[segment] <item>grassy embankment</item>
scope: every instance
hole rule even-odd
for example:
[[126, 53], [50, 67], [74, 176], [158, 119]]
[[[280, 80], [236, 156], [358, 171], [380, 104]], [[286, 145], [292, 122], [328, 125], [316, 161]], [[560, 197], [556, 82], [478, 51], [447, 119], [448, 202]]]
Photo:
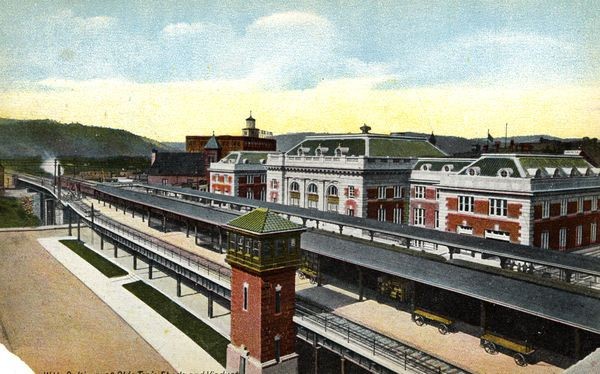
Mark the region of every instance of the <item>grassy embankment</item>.
[[37, 217], [24, 209], [21, 200], [14, 198], [0, 197], [0, 228], [23, 227], [39, 226], [40, 222]]
[[110, 278], [123, 276], [128, 274], [128, 272], [114, 264], [95, 252], [84, 246], [84, 244], [76, 240], [60, 240], [60, 243], [66, 246], [97, 269], [107, 277]]
[[210, 327], [181, 307], [157, 290], [141, 281], [136, 281], [122, 286], [132, 293], [188, 336], [222, 365], [226, 366], [226, 351], [229, 341]]

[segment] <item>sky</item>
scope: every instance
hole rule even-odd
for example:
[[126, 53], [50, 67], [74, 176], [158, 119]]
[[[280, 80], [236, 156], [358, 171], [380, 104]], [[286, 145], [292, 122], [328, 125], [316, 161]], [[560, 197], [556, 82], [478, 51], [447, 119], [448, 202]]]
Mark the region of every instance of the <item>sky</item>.
[[472, 137], [503, 136], [507, 122], [509, 135], [546, 134], [568, 137], [600, 136], [600, 1], [297, 1], [56, 1], [0, 0], [0, 118], [44, 118], [125, 129], [161, 141], [184, 141], [186, 135], [239, 134], [251, 109], [259, 128], [279, 133], [306, 131], [355, 132], [365, 122], [377, 133], [412, 131]]

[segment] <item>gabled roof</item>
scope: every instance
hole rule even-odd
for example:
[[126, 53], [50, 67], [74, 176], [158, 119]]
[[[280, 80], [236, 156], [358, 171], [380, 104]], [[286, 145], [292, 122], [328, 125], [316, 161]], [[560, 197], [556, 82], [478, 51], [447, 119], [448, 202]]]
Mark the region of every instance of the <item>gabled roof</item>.
[[342, 155], [349, 156], [384, 157], [410, 158], [417, 157], [444, 157], [446, 154], [426, 140], [421, 138], [368, 134], [356, 134], [336, 135], [332, 134], [328, 135], [310, 136], [294, 147], [285, 154], [294, 156], [300, 153], [312, 156], [316, 155], [316, 150], [320, 148], [322, 156], [336, 156], [336, 149], [342, 149]]
[[304, 230], [304, 227], [292, 222], [265, 208], [257, 208], [252, 211], [242, 216], [236, 218], [228, 222], [228, 226], [255, 233], [262, 234], [277, 233], [279, 232]]
[[205, 174], [204, 161], [203, 153], [173, 152], [157, 152], [155, 160], [148, 170], [148, 175], [157, 176], [201, 176]]
[[209, 140], [207, 142], [204, 147], [204, 149], [221, 149], [221, 147], [217, 139], [214, 134], [213, 134]]

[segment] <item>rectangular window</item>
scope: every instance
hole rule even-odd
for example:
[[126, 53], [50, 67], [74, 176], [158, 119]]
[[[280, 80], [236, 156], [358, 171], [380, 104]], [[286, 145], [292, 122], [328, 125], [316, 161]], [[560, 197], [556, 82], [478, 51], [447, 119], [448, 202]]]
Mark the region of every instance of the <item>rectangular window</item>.
[[550, 201], [543, 201], [542, 204], [542, 218], [549, 218], [550, 214]]
[[276, 290], [275, 293], [275, 313], [281, 313], [281, 290]]
[[425, 210], [426, 209], [420, 208], [415, 208], [413, 211], [414, 215], [413, 220], [413, 224], [416, 226], [424, 226]]
[[393, 222], [397, 224], [401, 224], [402, 222], [402, 208], [394, 208], [393, 213]]
[[297, 197], [290, 197], [290, 205], [295, 206], [299, 206], [300, 199]]
[[415, 186], [415, 198], [420, 199], [424, 199], [425, 197], [425, 186]]
[[583, 213], [584, 202], [584, 198], [583, 197], [579, 197], [577, 200], [577, 213]]
[[243, 304], [242, 306], [244, 311], [247, 311], [248, 309], [248, 284], [244, 284], [243, 287]]
[[582, 243], [582, 233], [583, 235], [582, 229], [583, 229], [582, 225], [578, 225], [576, 228], [576, 246], [580, 246]]
[[567, 214], [567, 199], [563, 199], [561, 200], [560, 211], [560, 215], [562, 216], [566, 216]]
[[352, 198], [355, 197], [355, 187], [353, 186], [348, 186], [348, 197]]
[[403, 193], [403, 189], [402, 186], [394, 186], [394, 198], [402, 198]]
[[266, 190], [263, 188], [261, 191], [261, 193], [260, 200], [265, 201], [266, 199]]
[[598, 198], [597, 196], [593, 196], [591, 200], [591, 210], [593, 211], [597, 211], [598, 209]]
[[507, 216], [507, 200], [503, 199], [489, 199], [489, 215], [498, 216], [503, 216], [503, 217]]
[[385, 199], [386, 197], [386, 188], [385, 186], [381, 186], [379, 187], [378, 188], [378, 199]]
[[385, 221], [386, 219], [386, 211], [384, 207], [383, 206], [379, 206], [381, 207], [378, 210], [378, 220], [381, 221]]
[[566, 248], [567, 238], [567, 229], [565, 228], [561, 228], [559, 231], [559, 249], [563, 250]]
[[309, 199], [307, 203], [307, 207], [309, 208], [316, 209], [318, 208], [318, 201], [312, 200]]
[[592, 222], [590, 226], [590, 243], [592, 243], [596, 242], [597, 238], [597, 224], [596, 222]]
[[437, 209], [434, 213], [434, 226], [435, 228], [439, 228], [440, 227], [439, 222], [439, 212]]
[[274, 342], [275, 344], [275, 359], [278, 363], [280, 361], [281, 349], [280, 339], [277, 337], [276, 337]]
[[327, 210], [331, 212], [337, 212], [338, 210], [338, 204], [328, 202], [327, 206]]
[[253, 191], [250, 189], [249, 188], [246, 192], [246, 198], [249, 199], [253, 199]]
[[266, 174], [262, 174], [264, 175], [261, 175], [260, 180], [260, 182], [264, 184], [265, 182], [266, 184]]
[[348, 216], [354, 216], [355, 214], [355, 212], [353, 208], [347, 208], [347, 211], [346, 212]]
[[440, 198], [440, 190], [438, 189], [434, 190], [436, 191], [436, 200], [439, 200]]
[[163, 178], [162, 181], [162, 185], [168, 185], [168, 179]]
[[541, 241], [540, 247], [543, 249], [548, 249], [549, 247], [549, 232], [547, 231], [543, 231], [541, 234], [540, 243]]
[[474, 202], [474, 197], [472, 196], [460, 196], [459, 194], [458, 198], [459, 198], [458, 210], [462, 212], [473, 212]]

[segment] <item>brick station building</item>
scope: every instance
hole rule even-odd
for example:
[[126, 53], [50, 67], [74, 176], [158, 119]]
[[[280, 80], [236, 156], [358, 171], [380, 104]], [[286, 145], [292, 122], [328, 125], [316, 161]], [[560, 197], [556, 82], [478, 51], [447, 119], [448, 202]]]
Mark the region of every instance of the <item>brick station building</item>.
[[266, 165], [267, 171], [267, 201], [361, 217], [366, 217], [390, 222], [407, 223], [408, 194], [410, 173], [418, 157], [442, 157], [446, 154], [423, 138], [416, 137], [368, 134], [369, 127], [365, 126], [361, 127], [362, 133], [356, 134], [309, 136], [286, 153], [269, 154]]
[[580, 156], [558, 155], [487, 154], [467, 165], [461, 164], [460, 172], [446, 172], [434, 166], [440, 163], [420, 161], [413, 171], [411, 179], [411, 224], [464, 234], [528, 245], [546, 249], [569, 251], [598, 244], [597, 227], [600, 216], [599, 210], [600, 184], [599, 169], [593, 167]]

